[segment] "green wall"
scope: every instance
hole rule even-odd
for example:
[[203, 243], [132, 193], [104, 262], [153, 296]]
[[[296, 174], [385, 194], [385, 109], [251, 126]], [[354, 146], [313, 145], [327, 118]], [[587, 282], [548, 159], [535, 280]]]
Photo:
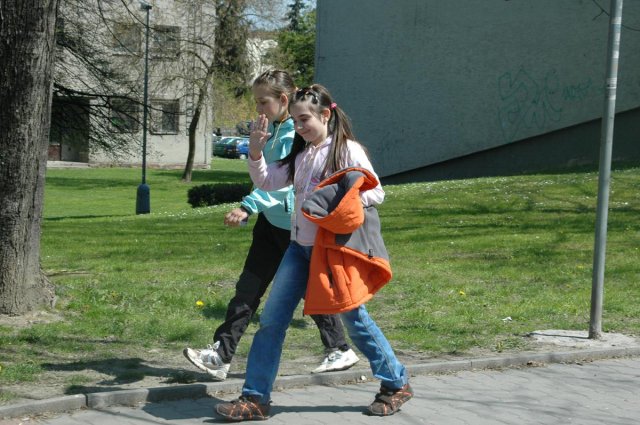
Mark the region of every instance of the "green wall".
[[[590, 124], [600, 118], [603, 112], [606, 51], [609, 20], [597, 4], [608, 7], [609, 1], [575, 0], [396, 0], [319, 0], [316, 60], [316, 80], [326, 85], [353, 120], [357, 137], [369, 148], [376, 171], [382, 176], [413, 174], [417, 179], [431, 175], [425, 169], [447, 167], [464, 163], [473, 168], [469, 173], [481, 171], [495, 173], [565, 164], [592, 160], [600, 135], [599, 125]], [[619, 113], [640, 108], [640, 32], [624, 28], [622, 36], [617, 105]], [[623, 13], [623, 25], [640, 29], [640, 1], [626, 1]], [[624, 151], [638, 159], [636, 148]], [[633, 148], [632, 130], [619, 130], [628, 133]], [[474, 155], [483, 160], [468, 162]]]

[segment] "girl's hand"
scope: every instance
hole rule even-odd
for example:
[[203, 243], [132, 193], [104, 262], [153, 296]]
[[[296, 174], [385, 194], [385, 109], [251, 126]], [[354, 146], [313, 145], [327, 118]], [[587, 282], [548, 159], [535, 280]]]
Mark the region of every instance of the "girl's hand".
[[226, 226], [235, 227], [240, 226], [242, 222], [248, 219], [249, 214], [241, 208], [236, 208], [231, 211], [225, 215], [224, 219], [224, 223]]
[[252, 123], [250, 136], [249, 139], [249, 154], [252, 160], [258, 160], [261, 156], [265, 145], [271, 134], [267, 132], [269, 123], [266, 115], [262, 114], [258, 116], [256, 121]]

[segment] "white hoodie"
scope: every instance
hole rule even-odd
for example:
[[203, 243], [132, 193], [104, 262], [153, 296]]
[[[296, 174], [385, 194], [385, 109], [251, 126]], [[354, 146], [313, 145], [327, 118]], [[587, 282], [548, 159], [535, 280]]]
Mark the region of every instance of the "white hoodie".
[[[300, 211], [303, 202], [323, 178], [322, 174], [332, 140], [332, 136], [330, 136], [318, 146], [308, 143], [306, 147], [295, 159], [295, 174], [293, 183], [295, 192], [295, 208], [291, 218], [291, 239], [305, 246], [313, 246], [318, 226], [306, 219]], [[255, 161], [249, 158], [248, 162], [250, 176], [257, 188], [268, 191], [276, 190], [289, 185], [288, 166], [280, 166], [278, 162], [267, 165], [263, 154], [260, 159]], [[373, 168], [362, 146], [358, 143], [347, 140], [347, 160], [342, 168], [353, 167], [359, 167], [369, 170], [375, 175]], [[384, 199], [384, 191], [379, 183], [375, 188], [361, 193], [362, 202], [365, 206], [381, 204]]]

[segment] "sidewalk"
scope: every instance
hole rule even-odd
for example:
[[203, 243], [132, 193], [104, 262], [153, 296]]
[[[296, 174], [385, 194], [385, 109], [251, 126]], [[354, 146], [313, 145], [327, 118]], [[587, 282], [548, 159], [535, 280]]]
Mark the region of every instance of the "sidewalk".
[[[416, 395], [396, 415], [386, 418], [370, 417], [362, 414], [363, 409], [371, 402], [379, 384], [374, 382], [337, 386], [312, 386], [273, 393], [272, 419], [267, 423], [296, 425], [315, 424], [427, 424], [436, 425], [531, 424], [554, 425], [562, 424], [599, 425], [607, 424], [624, 425], [637, 424], [640, 413], [638, 386], [640, 375], [640, 357], [629, 359], [612, 359], [580, 364], [554, 364], [545, 366], [496, 370], [465, 371], [454, 374], [438, 376], [418, 375], [411, 380]], [[220, 399], [227, 400], [234, 396], [230, 395], [221, 398], [217, 397], [151, 403], [135, 407], [115, 406], [97, 410], [79, 411], [53, 418], [22, 422], [42, 425], [181, 424], [223, 423], [221, 419], [213, 415], [213, 408]]]
[[[379, 384], [371, 378], [370, 371], [363, 368], [327, 374], [280, 377], [274, 386], [279, 390], [272, 394], [274, 404], [270, 424], [333, 424], [349, 422], [357, 424], [383, 420], [390, 424], [512, 424], [532, 423], [541, 424], [635, 424], [640, 414], [638, 399], [640, 379], [640, 345], [633, 339], [610, 338], [592, 342], [582, 336], [568, 337], [560, 331], [540, 331], [539, 338], [558, 340], [558, 350], [542, 353], [525, 353], [520, 355], [412, 365], [408, 366], [416, 396], [399, 414], [391, 418], [381, 419], [362, 415], [363, 409], [371, 402]], [[47, 425], [124, 423], [136, 425], [159, 423], [193, 424], [218, 423], [213, 414], [213, 406], [220, 400], [228, 400], [237, 396], [243, 380], [236, 378], [224, 382], [72, 396], [20, 405], [0, 407], [0, 417], [15, 418], [0, 420], [0, 425], [37, 424]], [[564, 351], [560, 348], [568, 342], [575, 348], [576, 344], [584, 344], [579, 350]], [[44, 417], [35, 415], [49, 411]]]

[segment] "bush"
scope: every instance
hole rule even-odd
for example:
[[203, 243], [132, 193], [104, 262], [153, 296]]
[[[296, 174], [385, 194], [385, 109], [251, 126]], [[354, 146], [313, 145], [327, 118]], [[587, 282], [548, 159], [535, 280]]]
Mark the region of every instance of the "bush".
[[237, 183], [235, 184], [212, 184], [195, 186], [189, 189], [188, 194], [188, 203], [194, 208], [219, 204], [225, 203], [238, 202], [242, 200], [242, 198], [250, 193], [252, 186], [247, 183]]

